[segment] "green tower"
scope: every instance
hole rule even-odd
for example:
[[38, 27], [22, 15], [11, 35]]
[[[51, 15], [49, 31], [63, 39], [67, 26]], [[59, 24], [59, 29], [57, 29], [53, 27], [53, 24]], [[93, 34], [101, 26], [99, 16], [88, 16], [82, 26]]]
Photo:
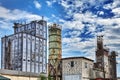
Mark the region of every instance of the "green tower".
[[48, 75], [54, 79], [52, 80], [62, 80], [62, 68], [61, 57], [62, 55], [61, 46], [62, 48], [61, 43], [61, 26], [60, 26], [56, 24], [52, 24], [54, 25], [49, 26], [49, 56], [48, 71]]

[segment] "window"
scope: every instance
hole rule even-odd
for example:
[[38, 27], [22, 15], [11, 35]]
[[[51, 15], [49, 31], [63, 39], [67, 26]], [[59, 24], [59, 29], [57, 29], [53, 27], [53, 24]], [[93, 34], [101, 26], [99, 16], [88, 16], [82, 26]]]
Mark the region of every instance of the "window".
[[71, 67], [74, 67], [74, 61], [71, 61]]
[[85, 62], [85, 68], [89, 67], [87, 66], [87, 62]]

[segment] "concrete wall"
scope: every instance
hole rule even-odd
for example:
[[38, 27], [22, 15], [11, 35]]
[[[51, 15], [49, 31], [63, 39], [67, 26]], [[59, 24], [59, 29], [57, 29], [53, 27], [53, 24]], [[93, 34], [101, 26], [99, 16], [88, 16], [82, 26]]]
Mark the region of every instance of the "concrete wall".
[[1, 75], [5, 77], [10, 78], [12, 80], [38, 80], [38, 77], [30, 77], [20, 76], [8, 75], [4, 74], [0, 74]]
[[[74, 57], [70, 58], [66, 58], [62, 59], [62, 72], [63, 80], [64, 80], [66, 76], [68, 79], [66, 79], [67, 80], [71, 79], [70, 78], [70, 77], [74, 79], [72, 79], [71, 80], [75, 80], [75, 79], [78, 80], [89, 80], [90, 76], [90, 68], [93, 68], [93, 61], [87, 58], [81, 57]], [[74, 62], [74, 66], [72, 68], [71, 64], [72, 60]], [[79, 78], [78, 79], [74, 78], [75, 77], [75, 76]], [[70, 76], [71, 74], [72, 76], [72, 77]]]
[[10, 70], [0, 69], [0, 75], [11, 79], [12, 80], [38, 80], [38, 78], [40, 74], [29, 72], [24, 72], [20, 71]]
[[[65, 59], [65, 60], [62, 60], [62, 77], [63, 77], [63, 80], [69, 80], [70, 79], [72, 80], [73, 79], [74, 80], [75, 79], [75, 76], [79, 76], [79, 79], [76, 79], [76, 80], [81, 80], [81, 70], [82, 70], [82, 67], [81, 67], [82, 65], [81, 59]], [[73, 67], [71, 67], [71, 61], [73, 61], [74, 65]], [[74, 79], [73, 79], [74, 78]]]
[[90, 69], [93, 68], [93, 62], [85, 59], [82, 59], [81, 63], [82, 61], [82, 80], [89, 80], [91, 78], [90, 73]]

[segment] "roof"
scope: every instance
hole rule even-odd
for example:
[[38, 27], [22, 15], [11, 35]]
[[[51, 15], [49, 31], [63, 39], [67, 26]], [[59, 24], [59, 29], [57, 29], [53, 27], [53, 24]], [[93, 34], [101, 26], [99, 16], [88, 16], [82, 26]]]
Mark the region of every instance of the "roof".
[[0, 75], [0, 80], [10, 80], [10, 79]]
[[[0, 74], [11, 75], [17, 76], [21, 76], [30, 77], [28, 76], [34, 77], [38, 77], [40, 74], [39, 73], [27, 72], [20, 71], [12, 70], [0, 69]], [[0, 80], [1, 80], [1, 79], [0, 78]]]
[[93, 62], [94, 60], [84, 57], [65, 57], [67, 58], [62, 58], [62, 60], [74, 59], [85, 59]]

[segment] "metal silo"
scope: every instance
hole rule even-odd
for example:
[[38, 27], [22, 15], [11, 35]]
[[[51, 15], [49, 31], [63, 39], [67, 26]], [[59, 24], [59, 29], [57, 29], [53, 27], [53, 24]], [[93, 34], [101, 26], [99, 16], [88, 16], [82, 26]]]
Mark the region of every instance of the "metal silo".
[[49, 61], [48, 72], [49, 76], [53, 78], [55, 80], [61, 80], [62, 77], [61, 74], [62, 76], [61, 72], [62, 74], [61, 70], [62, 72], [61, 65], [61, 54], [62, 56], [61, 52], [62, 54], [61, 50], [61, 46], [62, 48], [61, 43], [61, 26], [57, 25], [58, 24], [54, 24], [50, 26], [49, 27]]

